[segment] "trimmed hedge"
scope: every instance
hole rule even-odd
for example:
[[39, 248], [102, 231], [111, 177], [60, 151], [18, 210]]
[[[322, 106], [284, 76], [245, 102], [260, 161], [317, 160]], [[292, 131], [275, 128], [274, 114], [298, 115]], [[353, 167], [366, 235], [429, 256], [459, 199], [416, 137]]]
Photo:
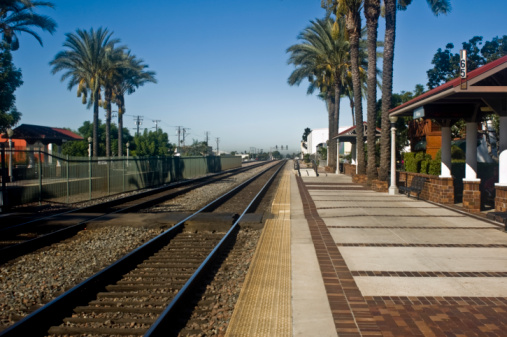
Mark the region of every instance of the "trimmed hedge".
[[[405, 168], [407, 172], [421, 173], [426, 174], [433, 175], [437, 176], [441, 174], [441, 150], [438, 150], [434, 160], [430, 155], [426, 154], [423, 152], [410, 152], [404, 154]], [[452, 145], [451, 150], [451, 158], [453, 165], [464, 162], [466, 156], [464, 151], [456, 145]], [[461, 169], [456, 168], [458, 174], [461, 175], [459, 171]], [[453, 177], [454, 175], [454, 167], [453, 169]]]

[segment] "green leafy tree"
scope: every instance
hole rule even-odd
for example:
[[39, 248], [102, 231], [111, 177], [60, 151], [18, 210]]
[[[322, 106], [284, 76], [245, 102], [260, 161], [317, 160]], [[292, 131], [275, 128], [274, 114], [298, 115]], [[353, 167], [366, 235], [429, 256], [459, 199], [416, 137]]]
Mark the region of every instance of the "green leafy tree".
[[271, 153], [273, 154], [271, 154], [274, 159], [278, 159], [277, 160], [282, 158], [282, 156], [280, 152], [276, 150]]
[[[85, 121], [81, 127], [79, 127], [77, 131], [72, 131], [84, 137], [82, 141], [73, 141], [64, 143], [62, 147], [62, 152], [64, 155], [77, 156], [88, 156], [88, 143], [87, 139], [92, 136], [93, 132], [93, 123], [89, 121]], [[104, 156], [106, 152], [105, 146], [106, 130], [106, 126], [99, 118], [98, 125], [99, 149], [98, 156]], [[114, 124], [111, 125], [112, 137], [111, 141], [113, 153], [117, 153], [118, 150], [117, 145], [118, 143], [115, 135], [117, 134], [117, 126]], [[125, 128], [124, 133], [126, 136], [126, 140], [131, 140], [133, 139], [129, 132], [129, 130]]]
[[[507, 36], [504, 35], [502, 38], [495, 37], [491, 41], [487, 41], [481, 48], [483, 37], [479, 36], [475, 36], [468, 41], [462, 43], [462, 49], [467, 50], [467, 71], [471, 71], [485, 64], [501, 57], [507, 54]], [[448, 43], [443, 51], [440, 47], [432, 59], [433, 68], [427, 71], [428, 81], [427, 85], [430, 90], [440, 85], [458, 77], [460, 73], [459, 65], [460, 57], [459, 53], [453, 53], [454, 43]]]
[[161, 129], [154, 131], [148, 131], [146, 128], [143, 133], [139, 135], [135, 135], [132, 153], [133, 156], [165, 156], [172, 155], [173, 151], [173, 146], [169, 142], [169, 138], [167, 134]]
[[[408, 124], [412, 119], [412, 117], [402, 117], [397, 119], [396, 126], [396, 153], [399, 155], [404, 147], [405, 147], [409, 144], [408, 133]], [[393, 93], [391, 96], [391, 100], [390, 109], [391, 109], [411, 100], [412, 99], [424, 93], [424, 86], [418, 83], [415, 87], [413, 92], [409, 91], [403, 91], [400, 93]], [[382, 98], [377, 103], [377, 107], [376, 126], [380, 127], [382, 120]]]
[[87, 95], [90, 94], [90, 99], [93, 104], [93, 155], [98, 156], [98, 124], [100, 91], [103, 85], [103, 81], [106, 72], [110, 71], [111, 65], [109, 55], [119, 49], [124, 49], [124, 47], [116, 48], [115, 46], [120, 40], [111, 38], [112, 33], [105, 29], [99, 28], [97, 31], [92, 28], [88, 31], [78, 29], [75, 33], [66, 33], [66, 40], [63, 45], [67, 50], [60, 51], [50, 63], [53, 75], [63, 70], [61, 81], [69, 80], [68, 85], [69, 90], [77, 86], [77, 95], [82, 98], [83, 104], [87, 103]]
[[19, 47], [19, 41], [17, 34], [21, 32], [30, 34], [42, 45], [42, 39], [32, 28], [38, 28], [51, 34], [55, 33], [57, 25], [55, 21], [48, 16], [38, 14], [34, 11], [38, 8], [55, 8], [51, 2], [43, 1], [21, 0], [2, 0], [0, 3], [0, 32], [4, 41], [9, 45], [12, 50], [17, 50]]
[[4, 43], [4, 49], [0, 50], [0, 132], [5, 132], [7, 128], [13, 127], [21, 118], [21, 113], [17, 111], [15, 104], [16, 99], [14, 94], [15, 90], [23, 84], [21, 70], [15, 67], [12, 61], [12, 57], [9, 46]]
[[312, 130], [309, 128], [305, 128], [304, 132], [302, 136], [302, 140], [303, 142], [307, 142], [308, 138], [309, 133], [310, 134]]
[[182, 156], [203, 156], [207, 155], [209, 151], [209, 147], [206, 141], [200, 142], [194, 138], [193, 140], [193, 144], [189, 146], [181, 147], [181, 152]]
[[497, 59], [506, 55], [507, 55], [507, 35], [502, 36], [504, 37], [498, 38], [500, 37], [495, 37], [490, 41], [486, 41], [483, 46], [481, 50], [482, 55], [485, 57], [487, 63]]

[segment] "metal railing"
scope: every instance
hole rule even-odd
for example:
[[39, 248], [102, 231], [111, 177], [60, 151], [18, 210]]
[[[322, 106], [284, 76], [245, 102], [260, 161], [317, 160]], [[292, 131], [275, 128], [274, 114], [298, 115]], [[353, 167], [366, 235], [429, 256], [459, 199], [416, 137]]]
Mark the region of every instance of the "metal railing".
[[63, 157], [38, 150], [10, 150], [6, 147], [0, 160], [3, 168], [2, 183], [4, 204], [10, 206], [45, 201], [64, 203], [73, 203], [164, 184], [181, 180], [194, 178], [241, 166], [242, 161], [240, 156], [220, 157], [215, 156], [203, 157], [112, 157], [108, 158], [70, 157]]

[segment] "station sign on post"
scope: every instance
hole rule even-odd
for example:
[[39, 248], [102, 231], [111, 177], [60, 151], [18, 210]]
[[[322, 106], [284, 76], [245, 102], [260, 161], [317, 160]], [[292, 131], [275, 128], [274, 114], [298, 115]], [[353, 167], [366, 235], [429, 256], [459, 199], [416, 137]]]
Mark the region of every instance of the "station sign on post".
[[413, 111], [413, 117], [414, 121], [416, 119], [422, 118], [426, 115], [425, 114], [424, 106], [420, 106], [422, 107], [419, 107]]
[[467, 51], [465, 50], [460, 50], [460, 71], [461, 85], [461, 89], [466, 91], [467, 87]]

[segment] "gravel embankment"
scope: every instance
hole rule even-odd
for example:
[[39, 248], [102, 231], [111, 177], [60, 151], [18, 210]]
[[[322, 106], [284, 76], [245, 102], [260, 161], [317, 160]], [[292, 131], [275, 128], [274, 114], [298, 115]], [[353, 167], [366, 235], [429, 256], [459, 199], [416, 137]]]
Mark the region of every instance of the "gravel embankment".
[[[74, 286], [148, 240], [162, 232], [162, 229], [154, 228], [131, 227], [127, 225], [120, 227], [105, 227], [84, 231], [67, 240], [19, 258], [0, 267], [0, 332], [35, 309], [53, 299], [58, 295]], [[230, 178], [225, 181], [202, 187], [153, 209], [149, 212], [166, 212], [198, 209], [229, 189], [252, 176], [264, 168], [258, 168]]]

